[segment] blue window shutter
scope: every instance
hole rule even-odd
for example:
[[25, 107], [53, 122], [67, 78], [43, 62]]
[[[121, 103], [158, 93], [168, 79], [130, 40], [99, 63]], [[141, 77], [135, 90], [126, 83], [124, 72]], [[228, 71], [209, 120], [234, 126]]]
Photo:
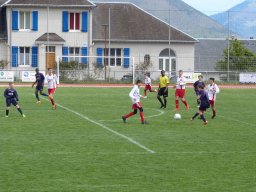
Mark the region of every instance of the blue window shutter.
[[[82, 47], [81, 52], [82, 52], [82, 56], [88, 56], [88, 52], [87, 49], [88, 51], [87, 47]], [[81, 62], [83, 64], [87, 64], [87, 57], [82, 57]]]
[[32, 26], [32, 30], [34, 31], [38, 31], [38, 11], [33, 11], [32, 14], [32, 23], [33, 21]]
[[129, 68], [130, 62], [130, 58], [126, 58], [129, 57], [130, 57], [130, 48], [124, 48], [124, 55], [125, 59], [124, 57], [124, 63], [123, 67], [125, 68]]
[[62, 61], [64, 62], [68, 62], [68, 57], [64, 57], [67, 56], [68, 56], [68, 47], [62, 47]]
[[97, 57], [98, 55], [97, 60], [97, 65], [103, 65], [103, 56], [102, 58], [103, 54], [103, 48], [97, 48]]
[[88, 32], [88, 12], [82, 12], [82, 32]]
[[17, 67], [18, 65], [18, 47], [16, 46], [12, 46], [12, 67]]
[[38, 67], [38, 47], [34, 47], [36, 46], [32, 47], [32, 67]]
[[18, 29], [18, 11], [12, 11], [12, 29], [13, 31], [17, 31]]
[[68, 15], [69, 17], [68, 11], [63, 11], [62, 20], [62, 31], [64, 32], [68, 32]]

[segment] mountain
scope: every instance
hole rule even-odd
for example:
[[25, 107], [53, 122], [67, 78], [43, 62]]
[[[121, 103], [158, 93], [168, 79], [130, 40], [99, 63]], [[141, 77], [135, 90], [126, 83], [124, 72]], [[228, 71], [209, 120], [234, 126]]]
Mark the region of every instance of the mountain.
[[213, 19], [224, 26], [230, 28], [230, 30], [244, 38], [252, 38], [250, 37], [256, 38], [256, 0], [247, 0], [239, 4], [224, 12], [212, 15], [211, 18]]
[[[227, 27], [220, 24], [211, 18], [197, 10], [180, 0], [125, 0], [134, 4], [153, 15], [164, 21], [168, 23], [172, 26], [190, 35], [195, 38], [220, 38], [227, 37], [228, 32]], [[93, 2], [116, 2], [111, 0], [96, 0]], [[120, 3], [120, 0], [115, 1]]]

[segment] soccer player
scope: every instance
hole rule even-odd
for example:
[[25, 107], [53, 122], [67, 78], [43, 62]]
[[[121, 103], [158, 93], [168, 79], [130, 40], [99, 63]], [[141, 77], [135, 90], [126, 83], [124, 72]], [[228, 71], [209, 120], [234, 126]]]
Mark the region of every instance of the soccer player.
[[[200, 76], [199, 74], [198, 79], [193, 85], [196, 96], [198, 98], [199, 94], [199, 92], [198, 87], [201, 86], [204, 88], [205, 88], [205, 84], [203, 80], [203, 76], [201, 74]], [[200, 100], [198, 99], [197, 100], [197, 104], [199, 107], [200, 103]]]
[[205, 125], [209, 123], [208, 122], [205, 118], [204, 116], [204, 112], [210, 107], [210, 101], [209, 103], [208, 93], [204, 90], [204, 86], [203, 85], [199, 85], [198, 88], [198, 94], [199, 92], [198, 98], [200, 101], [199, 111], [195, 113], [195, 114], [192, 118], [191, 120], [193, 121], [198, 115], [200, 115], [200, 119], [202, 119]]
[[[167, 99], [166, 99], [168, 96], [168, 86], [170, 82], [169, 83], [169, 78], [165, 75], [165, 71], [163, 70], [162, 69], [161, 73], [159, 85], [157, 98], [161, 104], [160, 108], [166, 108], [167, 104]], [[163, 96], [164, 102], [164, 104], [161, 98], [161, 96]]]
[[179, 98], [180, 98], [186, 107], [187, 111], [189, 108], [189, 106], [185, 98], [185, 84], [186, 86], [185, 77], [183, 75], [183, 71], [181, 70], [179, 70], [179, 76], [178, 76], [176, 85], [173, 87], [176, 88], [175, 95], [176, 111], [179, 110]]
[[19, 112], [22, 116], [22, 117], [26, 117], [23, 113], [19, 105], [18, 104], [19, 99], [18, 96], [17, 92], [14, 88], [14, 84], [11, 82], [10, 81], [9, 86], [6, 90], [5, 88], [4, 95], [5, 99], [6, 97], [6, 117], [10, 116], [9, 115], [9, 111], [11, 106], [11, 104], [16, 107]]
[[36, 80], [32, 85], [32, 89], [36, 83], [35, 95], [37, 100], [36, 104], [37, 103], [41, 103], [38, 92], [40, 92], [40, 95], [47, 96], [45, 97], [49, 96], [45, 93], [43, 93], [43, 89], [45, 78], [43, 74], [39, 72], [39, 69], [37, 68], [35, 69], [36, 73], [35, 76]]
[[142, 81], [141, 80], [137, 80], [136, 83], [131, 91], [130, 90], [129, 97], [131, 98], [132, 102], [132, 108], [134, 111], [127, 114], [123, 116], [122, 117], [123, 122], [126, 123], [126, 119], [136, 114], [137, 114], [138, 108], [140, 112], [141, 124], [147, 124], [147, 122], [145, 120], [142, 106], [140, 102], [140, 99], [141, 97], [144, 98], [144, 96], [140, 95], [140, 86], [142, 85]]
[[150, 75], [151, 74], [147, 73], [145, 75], [145, 82], [144, 95], [146, 98], [147, 94], [148, 89], [150, 92], [156, 92], [156, 90], [152, 90], [151, 81]]
[[49, 93], [48, 97], [52, 104], [53, 109], [56, 109], [57, 106], [56, 106], [53, 96], [56, 90], [57, 86], [57, 76], [54, 74], [52, 69], [50, 67], [48, 70], [48, 74], [46, 75], [45, 80], [47, 84], [48, 90], [48, 95]]
[[210, 84], [209, 82], [208, 89], [208, 95], [211, 107], [213, 113], [212, 115], [212, 119], [215, 118], [216, 114], [215, 104], [216, 98], [216, 93], [217, 95], [220, 91], [219, 87], [218, 87], [216, 83], [215, 85], [215, 79], [213, 78], [209, 78]]

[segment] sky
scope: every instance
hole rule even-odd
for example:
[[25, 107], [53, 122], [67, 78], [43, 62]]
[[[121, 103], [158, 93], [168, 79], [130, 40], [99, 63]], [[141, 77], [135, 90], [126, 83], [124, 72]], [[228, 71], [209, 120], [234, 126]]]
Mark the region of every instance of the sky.
[[207, 15], [211, 15], [217, 12], [222, 12], [227, 10], [238, 4], [243, 2], [245, 0], [183, 0], [183, 1], [191, 6], [196, 9], [206, 14]]

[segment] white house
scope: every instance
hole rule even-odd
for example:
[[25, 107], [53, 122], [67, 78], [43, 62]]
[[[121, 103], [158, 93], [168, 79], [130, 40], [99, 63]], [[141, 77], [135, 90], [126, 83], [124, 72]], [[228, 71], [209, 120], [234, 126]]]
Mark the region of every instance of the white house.
[[[50, 0], [46, 1], [34, 0], [10, 0], [6, 1], [0, 0], [1, 9], [0, 38], [0, 60], [7, 60], [9, 64], [6, 69], [15, 71], [32, 70], [37, 67], [43, 70], [54, 66], [59, 56], [62, 61], [66, 62], [74, 60], [91, 68], [92, 63], [97, 63], [97, 66], [104, 65], [109, 65], [109, 70], [114, 71], [122, 71], [125, 73], [131, 71], [132, 65], [131, 57], [134, 57], [135, 65], [149, 60], [153, 65], [150, 70], [158, 71], [162, 69], [166, 70], [170, 72], [180, 69], [194, 71], [194, 48], [197, 41], [193, 38], [153, 16], [131, 3], [99, 3], [95, 4], [87, 0]], [[72, 59], [72, 56], [85, 56], [82, 58], [76, 58]], [[94, 60], [86, 56], [95, 56]], [[109, 55], [109, 60], [102, 57]]]

